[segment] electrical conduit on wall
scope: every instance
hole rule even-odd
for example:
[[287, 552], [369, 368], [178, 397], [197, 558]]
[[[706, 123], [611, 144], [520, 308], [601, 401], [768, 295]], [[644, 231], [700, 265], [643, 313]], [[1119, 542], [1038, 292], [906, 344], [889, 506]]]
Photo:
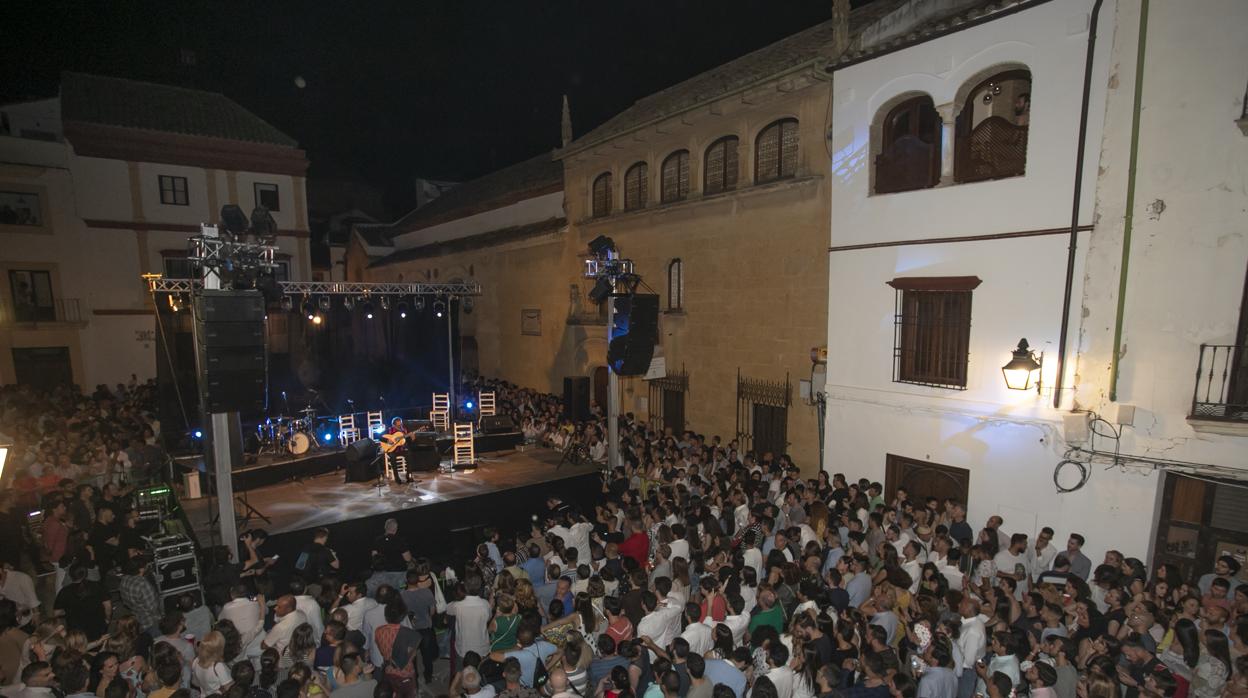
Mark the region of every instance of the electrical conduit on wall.
[[1110, 369], [1109, 401], [1117, 401], [1117, 386], [1119, 374], [1129, 264], [1133, 227], [1133, 214], [1136, 184], [1141, 106], [1145, 60], [1147, 28], [1149, 9], [1149, 0], [1141, 0], [1139, 32], [1134, 87], [1134, 100], [1130, 141], [1128, 177], [1125, 207], [1122, 252]]

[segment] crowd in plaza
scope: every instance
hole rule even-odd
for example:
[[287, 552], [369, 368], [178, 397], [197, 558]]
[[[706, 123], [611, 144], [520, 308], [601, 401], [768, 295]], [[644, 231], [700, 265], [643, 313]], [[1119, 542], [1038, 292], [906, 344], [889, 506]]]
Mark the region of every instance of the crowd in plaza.
[[[329, 530], [319, 529], [293, 561], [273, 556], [263, 530], [247, 533], [237, 555], [214, 558], [205, 575], [206, 604], [189, 594], [162, 604], [134, 528], [133, 513], [117, 486], [42, 488], [44, 520], [38, 547], [6, 554], [0, 584], [0, 692], [13, 698], [306, 698], [409, 698], [423, 694], [478, 698], [1020, 698], [1204, 698], [1248, 696], [1248, 586], [1239, 583], [1240, 562], [1228, 556], [1195, 576], [1112, 549], [1093, 561], [1083, 549], [1113, 547], [1090, 532], [1042, 528], [1034, 539], [995, 515], [978, 528], [967, 521], [967, 503], [899, 489], [887, 499], [880, 483], [821, 472], [807, 480], [786, 456], [755, 452], [692, 432], [672, 433], [625, 415], [620, 424], [622, 466], [604, 470], [601, 494], [589, 501], [535, 501], [532, 525], [524, 530], [485, 529], [465, 565], [414, 556], [412, 543], [430, 534], [387, 521], [373, 542], [370, 569], [344, 569]], [[116, 435], [143, 439], [143, 422], [130, 388], [122, 395], [42, 396], [0, 390], [0, 416], [21, 415], [24, 468], [58, 466], [60, 449], [46, 437], [59, 431], [81, 431], [70, 465]], [[559, 448], [580, 444], [598, 460], [607, 431], [600, 411], [574, 424], [556, 397], [495, 382], [500, 404], [532, 441]], [[62, 571], [53, 603], [42, 604], [21, 561], [27, 554]], [[21, 527], [9, 507], [5, 527]]]

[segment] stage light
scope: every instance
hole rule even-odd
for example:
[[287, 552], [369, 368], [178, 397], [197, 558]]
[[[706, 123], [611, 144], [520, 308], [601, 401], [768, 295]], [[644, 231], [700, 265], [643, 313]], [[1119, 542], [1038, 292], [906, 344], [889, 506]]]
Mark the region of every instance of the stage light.
[[332, 308], [332, 300], [330, 296], [324, 295], [318, 298], [318, 305], [321, 311], [326, 312], [330, 311]]
[[363, 305], [363, 311], [367, 319], [374, 319], [374, 307], [372, 301], [365, 301]]
[[309, 321], [313, 321], [316, 314], [314, 305], [310, 298], [305, 295], [301, 305], [301, 311]]
[[284, 294], [280, 302], [280, 307], [284, 312], [288, 312], [292, 311], [293, 307], [293, 298]]
[[413, 308], [414, 312], [419, 313], [423, 312], [425, 308], [426, 302], [424, 298], [419, 296], [414, 299], [413, 304]]
[[388, 311], [390, 307], [390, 301], [388, 296], [382, 295], [379, 300], [380, 306], [382, 311]]
[[401, 301], [397, 304], [396, 309], [400, 318], [407, 318], [408, 306], [405, 301]]
[[439, 299], [434, 301], [433, 305], [433, 309], [436, 317], [439, 318], [443, 317], [447, 307], [446, 303]]
[[194, 438], [199, 439], [203, 437], [203, 431], [198, 429], [193, 432]]
[[220, 214], [222, 225], [226, 231], [234, 235], [239, 235], [245, 233], [250, 225], [247, 217], [239, 206], [235, 204], [227, 204], [222, 206]]
[[589, 294], [589, 299], [596, 304], [600, 304], [604, 300], [609, 297], [613, 290], [612, 284], [609, 278], [605, 277], [599, 277], [594, 287]]
[[343, 298], [343, 304], [346, 309], [350, 311], [354, 308], [355, 302], [354, 297], [348, 295]]
[[319, 325], [323, 323], [323, 316], [318, 313], [310, 317], [314, 325]]
[[330, 433], [325, 433], [323, 436], [324, 441], [328, 442], [332, 440], [334, 434]]
[[462, 308], [465, 314], [471, 314], [475, 306], [474, 300], [470, 297], [467, 297], [462, 300]]
[[470, 400], [466, 402], [466, 408], [471, 411], [474, 407], [474, 402]]
[[373, 428], [373, 432], [376, 434], [382, 434], [385, 430], [385, 425], [375, 425]]
[[604, 235], [600, 235], [590, 242], [588, 246], [590, 253], [594, 256], [600, 258], [608, 258], [617, 251], [613, 239]]
[[274, 243], [277, 233], [277, 224], [268, 209], [264, 205], [259, 205], [253, 208], [250, 221], [252, 233], [260, 240], [262, 244], [270, 245]]

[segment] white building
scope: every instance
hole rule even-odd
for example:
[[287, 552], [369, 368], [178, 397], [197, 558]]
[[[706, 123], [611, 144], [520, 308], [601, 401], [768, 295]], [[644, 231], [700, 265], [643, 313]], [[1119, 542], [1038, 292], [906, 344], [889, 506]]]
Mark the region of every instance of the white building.
[[186, 276], [186, 240], [206, 221], [216, 221], [222, 204], [236, 203], [247, 213], [260, 202], [268, 206], [278, 225], [282, 278], [307, 279], [311, 276], [304, 183], [307, 160], [294, 141], [223, 95], [121, 79], [66, 73], [56, 98], [0, 107], [0, 358], [0, 383], [23, 382], [45, 384], [69, 380], [87, 387], [155, 376], [153, 301], [140, 277], [144, 273]]
[[[1139, 16], [1137, 3], [1054, 0], [1048, 2], [978, 3], [954, 22], [919, 33], [881, 53], [848, 55], [835, 62], [830, 138], [833, 155], [825, 470], [967, 501], [972, 527], [999, 513], [1006, 531], [1035, 535], [1043, 525], [1056, 529], [1059, 547], [1069, 532], [1083, 533], [1094, 562], [1110, 547], [1141, 557], [1150, 552], [1163, 497], [1152, 463], [1108, 469], [1098, 460], [1081, 490], [1058, 494], [1054, 470], [1071, 445], [1091, 447], [1068, 415], [1090, 410], [1114, 421], [1119, 411], [1108, 399], [1108, 372], [1118, 288]], [[1248, 243], [1243, 237], [1245, 139], [1233, 123], [1242, 106], [1247, 49], [1232, 30], [1248, 20], [1247, 7], [1229, 0], [1192, 8], [1174, 0], [1152, 3], [1159, 18], [1151, 23], [1134, 225], [1145, 251], [1132, 254], [1118, 400], [1135, 406], [1135, 427], [1122, 428], [1121, 453], [1241, 467], [1248, 463], [1245, 439], [1197, 432], [1187, 420], [1200, 343], [1235, 344]], [[1022, 337], [1043, 360], [1039, 391], [1007, 389], [1001, 369]], [[1077, 157], [1092, 12], [1100, 7], [1090, 73], [1084, 157]], [[1076, 242], [1070, 286], [1071, 311], [1063, 318], [1070, 242]], [[1078, 483], [1077, 467], [1067, 466], [1058, 479], [1064, 487]], [[1156, 199], [1169, 202], [1156, 221], [1147, 208]], [[1059, 360], [1063, 321], [1068, 332], [1064, 362]], [[1112, 442], [1098, 437], [1095, 448], [1113, 450]], [[1072, 223], [1076, 188], [1081, 201]]]

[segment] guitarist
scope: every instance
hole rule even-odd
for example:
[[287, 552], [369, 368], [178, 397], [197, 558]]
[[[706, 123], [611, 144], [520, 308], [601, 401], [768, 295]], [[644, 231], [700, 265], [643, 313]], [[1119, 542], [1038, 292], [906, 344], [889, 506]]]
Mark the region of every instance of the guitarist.
[[397, 416], [392, 419], [390, 429], [381, 437], [382, 447], [385, 457], [387, 473], [391, 475], [397, 484], [405, 475], [410, 483], [410, 476], [407, 472], [406, 459], [401, 450], [405, 444], [408, 434], [402, 418]]

